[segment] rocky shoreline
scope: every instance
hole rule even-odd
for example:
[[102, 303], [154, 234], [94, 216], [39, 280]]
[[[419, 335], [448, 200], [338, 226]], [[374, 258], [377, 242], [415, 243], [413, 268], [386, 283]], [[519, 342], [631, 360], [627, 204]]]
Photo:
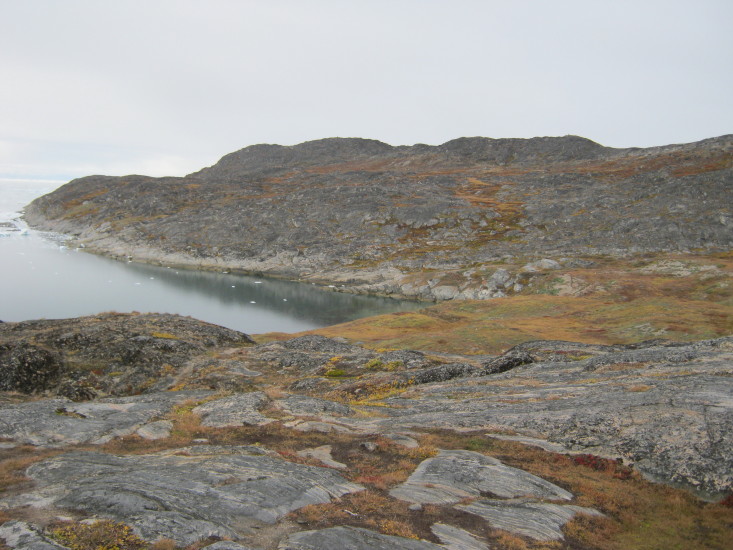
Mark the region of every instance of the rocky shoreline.
[[182, 178], [88, 176], [74, 181], [28, 205], [24, 217], [31, 226], [69, 234], [91, 251], [123, 259], [213, 270], [233, 270], [334, 285], [349, 291], [437, 300], [454, 298], [485, 299], [512, 289], [495, 285], [491, 278], [502, 263], [521, 266], [545, 258], [624, 257], [653, 252], [721, 251], [730, 249], [733, 219], [728, 207], [733, 176], [733, 140], [729, 135], [690, 144], [644, 149], [615, 150], [575, 136], [522, 140], [460, 139], [438, 146], [393, 147], [373, 140], [328, 139], [287, 147], [268, 145], [252, 146], [224, 157], [218, 164]]

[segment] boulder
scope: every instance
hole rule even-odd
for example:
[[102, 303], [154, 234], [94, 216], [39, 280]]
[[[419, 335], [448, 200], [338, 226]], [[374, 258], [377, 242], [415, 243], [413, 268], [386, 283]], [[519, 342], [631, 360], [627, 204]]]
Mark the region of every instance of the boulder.
[[439, 539], [444, 547], [448, 550], [489, 550], [489, 546], [479, 540], [473, 535], [467, 531], [451, 525], [437, 523], [431, 526], [431, 530], [435, 536]]
[[466, 498], [474, 498], [486, 493], [507, 498], [522, 496], [531, 496], [538, 499], [571, 500], [574, 496], [567, 491], [545, 480], [520, 469], [507, 466], [497, 459], [476, 452], [463, 450], [441, 450], [437, 456], [424, 460], [404, 483], [390, 491], [391, 496], [410, 502], [422, 504], [455, 504]]

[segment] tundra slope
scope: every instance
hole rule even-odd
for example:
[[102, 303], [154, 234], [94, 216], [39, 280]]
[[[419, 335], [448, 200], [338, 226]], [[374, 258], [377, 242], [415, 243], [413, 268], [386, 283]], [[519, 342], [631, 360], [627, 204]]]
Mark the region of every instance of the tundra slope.
[[611, 149], [577, 136], [519, 139], [461, 138], [439, 145], [392, 146], [375, 140], [331, 138], [290, 146], [254, 145], [225, 156], [215, 165], [181, 178], [88, 176], [73, 181], [28, 205], [25, 216], [31, 226], [72, 234], [91, 251], [148, 262], [159, 262], [208, 269], [229, 269], [346, 284], [353, 290], [439, 298], [426, 281], [415, 281], [414, 274], [430, 269], [433, 279], [452, 279], [468, 298], [491, 297], [479, 292], [489, 284], [469, 268], [499, 260], [575, 257], [601, 254], [622, 255], [660, 251], [678, 252], [728, 250], [733, 244], [733, 217], [729, 206], [733, 201], [733, 136], [727, 135], [694, 143], [642, 149]]

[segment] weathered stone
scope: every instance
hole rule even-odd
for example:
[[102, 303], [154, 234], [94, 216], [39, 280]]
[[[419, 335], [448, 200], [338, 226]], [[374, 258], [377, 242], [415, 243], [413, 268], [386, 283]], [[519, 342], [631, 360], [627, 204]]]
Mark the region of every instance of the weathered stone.
[[477, 497], [487, 493], [502, 497], [530, 496], [542, 499], [572, 500], [573, 494], [545, 480], [521, 470], [507, 466], [497, 459], [473, 451], [457, 450], [442, 450], [436, 457], [425, 459], [404, 483], [389, 492], [391, 496], [410, 502], [425, 504], [454, 504], [465, 498]]
[[556, 270], [561, 268], [561, 265], [557, 261], [550, 259], [543, 259], [527, 264], [521, 268], [521, 271], [527, 273], [534, 273], [539, 271], [552, 270]]
[[205, 403], [194, 408], [192, 412], [200, 416], [202, 420], [202, 425], [212, 427], [220, 427], [250, 425], [262, 425], [274, 421], [258, 412], [270, 400], [263, 392], [248, 392], [250, 393], [237, 394]]
[[313, 397], [298, 395], [291, 395], [286, 398], [277, 401], [277, 404], [285, 410], [296, 416], [316, 416], [320, 415], [349, 416], [354, 414], [352, 409], [348, 405]]
[[482, 370], [479, 371], [480, 375], [485, 375], [501, 373], [521, 365], [534, 362], [534, 358], [529, 353], [520, 351], [509, 350], [509, 351], [482, 364]]
[[16, 344], [10, 344], [0, 348], [0, 390], [12, 390], [27, 393], [37, 393], [42, 392], [58, 382], [63, 372], [63, 362], [59, 353], [41, 348], [24, 342]]
[[704, 498], [714, 500], [722, 498], [733, 489], [733, 403], [733, 337], [714, 340], [675, 344], [657, 341], [623, 346], [603, 346], [541, 341], [515, 347], [537, 358], [536, 362], [519, 366], [503, 373], [414, 387], [408, 396], [396, 396], [387, 401], [392, 407], [389, 418], [369, 420], [371, 430], [396, 431], [428, 426], [452, 429], [513, 430], [521, 435], [548, 440], [572, 451], [624, 459], [651, 479], [688, 487]]
[[349, 344], [345, 341], [333, 338], [330, 338], [318, 335], [308, 335], [300, 337], [293, 338], [284, 342], [282, 345], [287, 349], [305, 351], [314, 351], [332, 355], [347, 354], [353, 351], [355, 346]]
[[237, 532], [259, 522], [272, 523], [291, 511], [310, 504], [322, 504], [347, 493], [362, 490], [360, 486], [347, 481], [331, 469], [294, 464], [276, 457], [227, 452], [217, 447], [194, 447], [197, 453], [186, 456], [180, 451], [151, 455], [117, 456], [88, 452], [73, 452], [35, 464], [26, 472], [38, 484], [33, 493], [21, 496], [5, 504], [12, 506], [43, 501], [61, 508], [83, 511], [91, 515], [110, 518], [133, 525], [147, 540], [165, 537], [186, 545], [208, 536], [236, 538]]
[[403, 373], [398, 376], [406, 383], [415, 384], [424, 384], [434, 382], [439, 382], [476, 373], [478, 369], [467, 363], [450, 363]]
[[111, 398], [85, 403], [75, 403], [65, 399], [49, 399], [0, 407], [0, 437], [10, 438], [17, 442], [43, 446], [60, 446], [81, 443], [102, 444], [116, 437], [132, 434], [152, 419], [167, 413], [177, 404], [186, 400], [207, 397], [211, 392], [185, 392], [168, 392], [120, 398]]
[[510, 500], [479, 500], [466, 505], [459, 505], [455, 508], [475, 514], [487, 520], [490, 526], [541, 541], [560, 540], [564, 538], [561, 528], [576, 515], [580, 513], [591, 515], [601, 515], [598, 511], [585, 507], [534, 502], [520, 499]]
[[394, 350], [380, 354], [380, 360], [386, 364], [396, 362], [402, 363], [407, 369], [423, 368], [429, 365], [430, 361], [426, 358], [424, 353], [412, 350]]
[[415, 448], [419, 447], [419, 442], [416, 440], [408, 436], [403, 434], [393, 433], [387, 433], [382, 436], [397, 445], [403, 446], [407, 448]]
[[444, 547], [422, 540], [417, 540], [381, 534], [367, 529], [351, 527], [335, 527], [316, 531], [305, 531], [293, 534], [285, 541], [278, 546], [278, 550], [324, 550], [328, 549], [351, 550], [438, 550]]
[[169, 437], [174, 423], [164, 420], [149, 423], [139, 428], [135, 433], [145, 439], [155, 440]]
[[443, 546], [448, 550], [489, 550], [489, 546], [479, 540], [469, 532], [451, 525], [437, 523], [431, 526], [431, 530], [440, 540]]
[[339, 469], [346, 469], [347, 465], [337, 461], [335, 461], [331, 455], [332, 449], [331, 445], [324, 445], [319, 447], [301, 450], [296, 453], [299, 456], [311, 458], [318, 460], [328, 467]]

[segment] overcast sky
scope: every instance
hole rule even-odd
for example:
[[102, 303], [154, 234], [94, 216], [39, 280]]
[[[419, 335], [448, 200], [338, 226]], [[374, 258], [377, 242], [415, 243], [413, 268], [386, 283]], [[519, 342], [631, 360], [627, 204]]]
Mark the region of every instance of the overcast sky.
[[291, 144], [327, 137], [368, 137], [394, 144], [441, 143], [461, 136], [518, 137], [577, 134], [614, 147], [661, 145], [694, 141], [733, 132], [733, 0], [440, 0], [197, 0], [0, 0], [0, 178], [66, 179], [95, 173], [114, 174], [182, 175], [211, 164], [227, 153], [255, 143]]

